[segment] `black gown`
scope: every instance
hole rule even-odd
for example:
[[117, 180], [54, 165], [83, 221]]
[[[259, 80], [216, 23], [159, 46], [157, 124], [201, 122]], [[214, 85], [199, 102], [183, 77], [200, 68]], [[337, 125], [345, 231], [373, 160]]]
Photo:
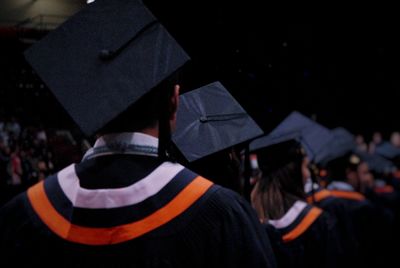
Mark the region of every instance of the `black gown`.
[[343, 251], [337, 228], [337, 222], [334, 217], [316, 207], [307, 204], [293, 219], [289, 225], [283, 226], [272, 225], [271, 223], [265, 224], [265, 228], [272, 242], [273, 249], [277, 259], [278, 267], [286, 268], [293, 267], [299, 268], [322, 267], [343, 267]]
[[351, 218], [355, 236], [358, 242], [359, 257], [357, 262], [359, 267], [379, 267], [389, 265], [390, 263], [388, 252], [393, 236], [393, 215], [387, 210], [373, 203], [360, 193], [352, 191], [336, 190], [330, 191], [332, 195], [343, 200]]
[[[177, 169], [178, 164], [168, 162], [160, 163], [156, 157], [132, 155], [109, 155], [97, 157], [69, 167], [32, 187], [9, 202], [0, 211], [0, 267], [46, 267], [50, 266], [59, 267], [275, 267], [276, 263], [268, 238], [251, 206], [236, 193], [216, 185], [181, 166]], [[143, 184], [138, 188], [130, 189], [151, 177], [154, 184], [169, 175], [174, 168], [179, 171], [162, 187], [156, 192], [152, 192], [155, 186]], [[133, 204], [126, 204], [119, 199], [136, 200]], [[59, 176], [69, 182], [62, 187]], [[116, 196], [114, 192], [125, 191], [122, 197]], [[159, 171], [162, 165], [165, 172]]]
[[359, 263], [359, 252], [360, 250], [358, 241], [354, 234], [354, 229], [353, 222], [350, 209], [347, 206], [347, 201], [340, 198], [334, 196], [330, 191], [320, 187], [312, 192], [307, 192], [307, 199], [308, 203], [316, 206], [320, 208], [330, 214], [336, 217], [337, 221], [337, 225], [343, 250], [344, 265], [347, 267], [353, 267]]

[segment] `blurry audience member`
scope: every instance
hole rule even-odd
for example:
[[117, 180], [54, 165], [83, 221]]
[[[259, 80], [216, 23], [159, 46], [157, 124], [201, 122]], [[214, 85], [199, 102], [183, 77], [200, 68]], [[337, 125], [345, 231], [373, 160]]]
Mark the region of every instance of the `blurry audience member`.
[[2, 138], [0, 136], [0, 188], [4, 188], [9, 180], [9, 174], [8, 169], [10, 158], [10, 151], [8, 147], [5, 144]]
[[370, 142], [368, 145], [368, 149], [367, 152], [371, 154], [374, 154], [376, 149], [376, 144], [374, 142]]
[[11, 121], [6, 124], [5, 129], [7, 131], [15, 137], [19, 137], [19, 136], [21, 132], [21, 127], [16, 118], [17, 117], [11, 117]]
[[357, 145], [358, 150], [365, 152], [369, 151], [368, 150], [368, 146], [365, 141], [363, 136], [362, 135], [358, 135], [355, 137], [355, 141]]
[[393, 132], [391, 135], [390, 140], [391, 144], [396, 147], [399, 148], [400, 148], [400, 133], [398, 132]]
[[13, 185], [17, 186], [22, 184], [22, 179], [23, 171], [21, 163], [21, 160], [19, 156], [19, 147], [17, 146], [13, 148], [12, 149], [12, 150], [10, 162], [10, 168], [9, 173], [10, 171], [11, 179], [10, 184]]
[[369, 170], [368, 164], [365, 162], [360, 162], [360, 163], [357, 167], [357, 172], [359, 192], [363, 193], [364, 195], [369, 189], [373, 189], [374, 185], [374, 179], [373, 175]]
[[379, 132], [374, 132], [372, 138], [372, 142], [376, 145], [378, 145], [382, 143], [383, 141], [382, 134]]
[[47, 142], [47, 136], [45, 130], [43, 128], [39, 128], [41, 129], [37, 132], [36, 137], [36, 138], [39, 142], [43, 143]]

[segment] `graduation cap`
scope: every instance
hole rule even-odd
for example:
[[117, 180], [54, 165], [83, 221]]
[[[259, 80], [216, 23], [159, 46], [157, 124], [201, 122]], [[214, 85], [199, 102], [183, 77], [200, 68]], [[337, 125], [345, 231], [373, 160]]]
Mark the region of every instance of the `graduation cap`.
[[339, 127], [334, 129], [333, 128], [332, 132], [335, 138], [338, 138], [338, 142], [341, 144], [344, 144], [352, 146], [355, 144], [355, 138], [353, 134], [346, 129], [342, 127]]
[[356, 153], [362, 160], [363, 161], [367, 163], [370, 170], [374, 171], [381, 174], [393, 172], [395, 168], [395, 165], [389, 160], [381, 156], [376, 154], [372, 154], [364, 152], [357, 150]]
[[349, 155], [348, 161], [353, 164], [357, 164], [362, 161], [366, 162], [371, 170], [381, 173], [390, 172], [394, 168], [394, 164], [386, 159], [376, 154], [372, 154], [358, 150], [354, 139], [354, 135], [347, 130], [343, 128], [337, 128], [332, 130], [333, 135], [333, 139], [325, 149], [319, 156], [320, 162], [327, 164], [326, 163], [342, 156]]
[[252, 141], [250, 145], [250, 151], [253, 152], [277, 144], [292, 140], [296, 140], [301, 143], [301, 144], [305, 150], [308, 157], [313, 160], [318, 152], [331, 140], [332, 136], [330, 130], [312, 120], [298, 112], [294, 111], [288, 116], [269, 134]]
[[332, 130], [332, 134], [331, 139], [316, 156], [315, 161], [320, 164], [324, 165], [330, 161], [335, 159], [346, 155], [346, 154], [354, 152], [356, 148], [355, 140], [354, 139], [354, 135], [347, 130], [343, 128], [339, 127]]
[[263, 131], [232, 96], [220, 82], [215, 82], [184, 94], [180, 96], [180, 103], [177, 113], [177, 125], [172, 137], [173, 141], [186, 160], [190, 162], [194, 161], [257, 137], [263, 134]]
[[58, 100], [85, 134], [90, 136], [111, 121], [168, 77], [189, 60], [188, 56], [175, 40], [144, 5], [140, 0], [97, 0], [72, 17], [25, 52], [26, 59], [54, 94]]
[[388, 159], [393, 159], [399, 156], [400, 156], [400, 148], [395, 147], [395, 146], [388, 142], [383, 142], [375, 148], [375, 153], [384, 157]]

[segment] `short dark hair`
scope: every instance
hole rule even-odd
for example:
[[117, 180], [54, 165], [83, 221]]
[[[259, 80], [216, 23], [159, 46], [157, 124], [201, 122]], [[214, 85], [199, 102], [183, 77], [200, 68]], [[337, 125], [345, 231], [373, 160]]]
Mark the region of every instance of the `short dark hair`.
[[214, 182], [215, 183], [239, 193], [241, 192], [240, 184], [240, 164], [237, 159], [232, 157], [235, 152], [233, 146], [226, 149], [213, 154], [190, 163], [187, 163], [187, 165], [190, 169], [199, 174]]
[[355, 164], [350, 161], [350, 159], [353, 154], [349, 152], [343, 156], [337, 158], [330, 161], [326, 164], [326, 168], [328, 173], [328, 179], [331, 181], [335, 180], [338, 181], [345, 181], [347, 176], [347, 172], [350, 170], [351, 171], [356, 171], [357, 169], [358, 163]]
[[168, 111], [166, 107], [168, 104], [170, 98], [173, 94], [175, 85], [179, 83], [180, 76], [178, 71], [176, 71], [152, 90], [126, 109], [124, 112], [119, 115], [98, 131], [99, 134], [105, 134], [123, 132], [134, 132], [139, 131], [148, 127], [154, 127], [160, 118], [160, 114], [164, 112], [171, 114], [173, 111]]

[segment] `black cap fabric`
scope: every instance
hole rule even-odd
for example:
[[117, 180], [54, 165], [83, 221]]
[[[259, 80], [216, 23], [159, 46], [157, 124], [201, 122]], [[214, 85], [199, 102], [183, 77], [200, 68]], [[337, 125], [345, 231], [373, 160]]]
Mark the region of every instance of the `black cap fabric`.
[[91, 135], [121, 113], [187, 62], [189, 58], [185, 52], [140, 0], [97, 0], [72, 17], [63, 24], [25, 52], [26, 59], [47, 85], [62, 105], [86, 135]]
[[372, 154], [364, 152], [357, 150], [356, 153], [361, 159], [363, 161], [367, 163], [370, 170], [374, 171], [381, 174], [389, 173], [393, 172], [396, 168], [394, 164], [389, 160], [381, 156], [376, 154]]
[[400, 156], [400, 148], [395, 147], [394, 145], [389, 142], [384, 142], [382, 143], [376, 147], [375, 152], [375, 153], [384, 157], [388, 159], [393, 159], [399, 156]]
[[257, 137], [263, 134], [263, 131], [232, 96], [220, 82], [215, 82], [184, 94], [180, 96], [180, 103], [177, 114], [177, 127], [173, 135], [172, 139], [187, 161], [191, 162]]
[[356, 147], [355, 141], [354, 139], [354, 135], [347, 130], [343, 128], [339, 127], [332, 130], [332, 138], [323, 149], [319, 152], [315, 158], [316, 163], [320, 163], [320, 164], [324, 165], [330, 161], [343, 156], [347, 154], [355, 151]]
[[267, 173], [274, 171], [283, 167], [287, 164], [291, 162], [295, 162], [302, 161], [305, 155], [304, 151], [301, 145], [298, 141], [293, 139], [281, 142], [260, 149], [256, 151], [257, 154], [258, 164], [263, 171]]
[[343, 156], [349, 155], [348, 161], [358, 158], [358, 160], [353, 162], [353, 164], [357, 164], [361, 162], [361, 161], [366, 162], [371, 170], [376, 172], [381, 173], [391, 172], [395, 167], [393, 163], [380, 156], [376, 154], [372, 154], [358, 150], [355, 141], [354, 135], [344, 128], [340, 127], [332, 130], [333, 138], [320, 154], [318, 154], [317, 159], [319, 163], [326, 165], [327, 163]]
[[331, 140], [332, 136], [330, 130], [326, 128], [298, 112], [294, 111], [287, 117], [269, 134], [252, 141], [250, 145], [250, 151], [253, 152], [266, 147], [291, 140], [296, 140], [301, 143], [301, 144], [306, 151], [307, 156], [312, 160], [313, 160], [318, 152]]

